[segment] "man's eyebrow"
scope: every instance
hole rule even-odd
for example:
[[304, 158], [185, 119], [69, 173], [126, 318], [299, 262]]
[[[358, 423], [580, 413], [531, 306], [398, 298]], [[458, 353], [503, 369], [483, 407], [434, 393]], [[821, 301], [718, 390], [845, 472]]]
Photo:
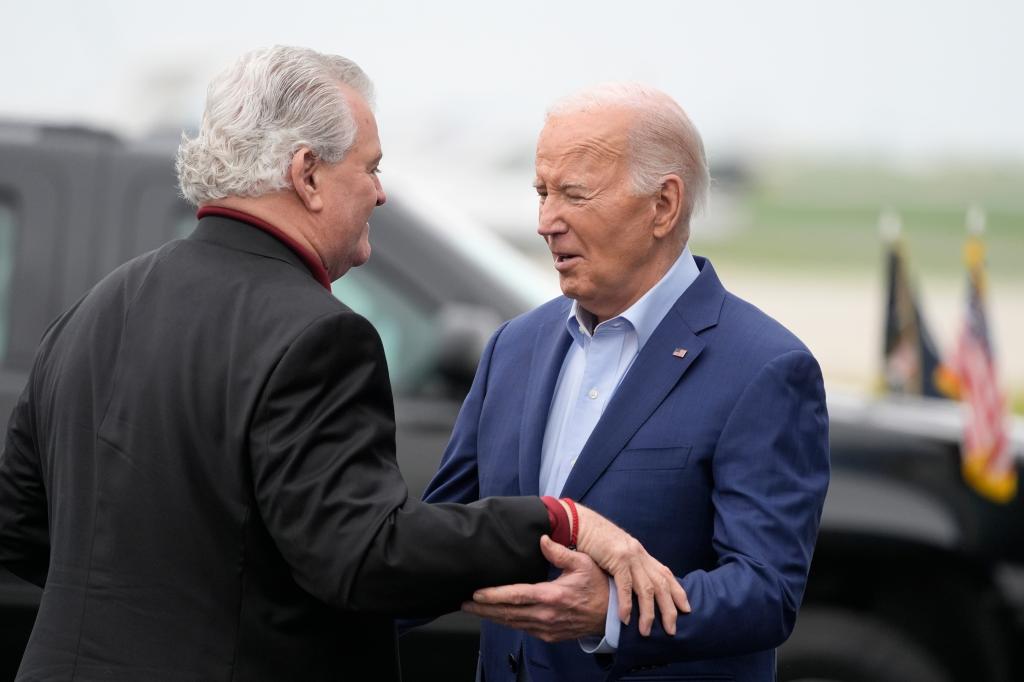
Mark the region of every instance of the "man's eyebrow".
[[371, 165], [374, 166], [378, 165], [381, 161], [383, 157], [383, 153], [382, 152], [377, 154], [371, 162]]
[[575, 190], [586, 191], [587, 187], [583, 184], [574, 182], [566, 182], [560, 184], [558, 188], [560, 191]]
[[[559, 191], [577, 190], [586, 191], [587, 187], [583, 184], [576, 182], [564, 182], [558, 184], [556, 189]], [[547, 186], [547, 183], [538, 178], [533, 181], [532, 186], [536, 189], [541, 189]]]

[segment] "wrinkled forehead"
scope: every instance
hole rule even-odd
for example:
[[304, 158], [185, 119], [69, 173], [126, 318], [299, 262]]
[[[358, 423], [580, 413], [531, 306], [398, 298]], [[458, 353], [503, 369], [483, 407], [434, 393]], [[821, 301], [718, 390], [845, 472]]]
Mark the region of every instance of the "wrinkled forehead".
[[604, 163], [615, 162], [624, 157], [628, 149], [628, 137], [635, 113], [625, 108], [605, 108], [550, 116], [538, 138], [536, 157], [537, 168], [561, 166], [568, 163]]

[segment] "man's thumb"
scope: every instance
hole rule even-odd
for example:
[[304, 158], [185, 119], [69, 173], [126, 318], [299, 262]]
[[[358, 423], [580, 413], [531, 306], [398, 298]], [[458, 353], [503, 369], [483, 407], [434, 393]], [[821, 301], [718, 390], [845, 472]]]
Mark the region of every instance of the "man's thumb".
[[577, 553], [551, 540], [549, 536], [545, 535], [541, 537], [541, 550], [546, 559], [555, 566], [562, 569], [569, 569], [574, 567]]

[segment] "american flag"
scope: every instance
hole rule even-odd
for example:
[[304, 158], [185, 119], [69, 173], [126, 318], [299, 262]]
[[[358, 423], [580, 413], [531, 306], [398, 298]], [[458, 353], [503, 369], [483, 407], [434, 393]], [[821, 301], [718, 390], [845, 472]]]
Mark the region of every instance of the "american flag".
[[888, 212], [882, 215], [883, 235], [888, 241], [886, 259], [888, 286], [886, 305], [882, 385], [891, 393], [913, 394], [935, 397], [943, 397], [942, 388], [936, 383], [940, 378], [937, 371], [941, 363], [935, 344], [925, 322], [916, 293], [912, 286], [903, 244], [899, 237], [899, 219], [894, 213]]
[[962, 472], [967, 483], [988, 499], [998, 502], [1008, 502], [1016, 495], [1017, 477], [1008, 435], [1006, 399], [999, 385], [990, 334], [984, 308], [986, 284], [984, 274], [984, 246], [976, 228], [968, 238], [965, 255], [968, 272], [968, 289], [966, 318], [954, 353], [946, 369], [948, 379], [955, 383], [965, 407], [965, 421], [962, 448]]

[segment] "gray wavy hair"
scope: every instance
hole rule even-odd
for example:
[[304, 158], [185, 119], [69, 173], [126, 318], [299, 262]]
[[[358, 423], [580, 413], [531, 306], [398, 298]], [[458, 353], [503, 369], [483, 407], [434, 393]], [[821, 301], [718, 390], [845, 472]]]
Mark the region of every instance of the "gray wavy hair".
[[710, 174], [702, 139], [698, 131], [682, 108], [666, 93], [644, 84], [628, 82], [611, 82], [593, 86], [557, 100], [548, 110], [547, 117], [557, 116], [609, 107], [624, 107], [636, 111], [638, 115], [636, 123], [629, 133], [633, 190], [639, 195], [652, 193], [658, 189], [666, 175], [676, 174], [684, 181], [686, 200], [680, 222], [688, 227], [691, 215], [705, 209], [710, 182]]
[[248, 52], [213, 79], [209, 86], [201, 128], [194, 139], [183, 134], [176, 158], [176, 170], [182, 196], [194, 205], [229, 196], [253, 197], [288, 187], [287, 170], [293, 155], [300, 147], [309, 147], [323, 162], [334, 163], [340, 161], [356, 140], [356, 124], [341, 85], [350, 86], [372, 106], [373, 84], [358, 65], [346, 58], [297, 47], [275, 46]]

